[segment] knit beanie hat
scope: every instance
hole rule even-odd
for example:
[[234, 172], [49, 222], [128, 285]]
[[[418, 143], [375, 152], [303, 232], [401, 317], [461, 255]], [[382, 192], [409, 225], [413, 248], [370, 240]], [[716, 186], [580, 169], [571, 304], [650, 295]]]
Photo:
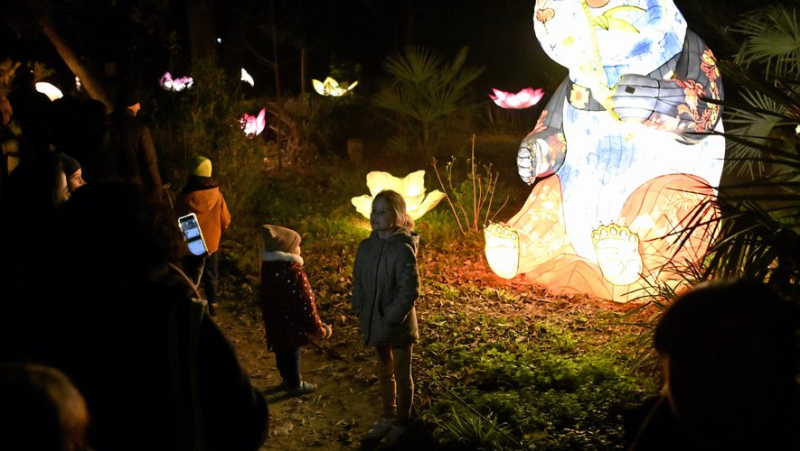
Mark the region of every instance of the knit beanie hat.
[[189, 163], [189, 175], [193, 176], [206, 177], [211, 177], [212, 173], [212, 165], [211, 161], [207, 158], [201, 156], [197, 156], [192, 159]]
[[264, 250], [271, 252], [278, 251], [290, 253], [300, 245], [301, 238], [298, 233], [290, 229], [278, 226], [266, 224], [262, 226], [262, 232], [264, 243]]
[[126, 108], [134, 105], [141, 102], [141, 94], [138, 88], [134, 86], [122, 86], [118, 91], [116, 97], [116, 104], [117, 108]]
[[62, 152], [59, 152], [59, 156], [62, 164], [63, 170], [67, 178], [71, 176], [81, 168], [80, 163], [75, 159], [67, 155]]

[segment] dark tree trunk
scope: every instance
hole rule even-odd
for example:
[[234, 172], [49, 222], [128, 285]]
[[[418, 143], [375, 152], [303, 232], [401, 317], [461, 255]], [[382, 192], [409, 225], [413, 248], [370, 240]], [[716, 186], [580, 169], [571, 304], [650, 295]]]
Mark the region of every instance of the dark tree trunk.
[[216, 41], [213, 4], [211, 0], [187, 0], [187, 13], [191, 64], [193, 68], [198, 67], [202, 67], [202, 62], [209, 61], [216, 66]]
[[73, 73], [80, 79], [82, 85], [91, 98], [101, 101], [105, 105], [106, 109], [109, 114], [113, 109], [114, 103], [102, 84], [89, 68], [84, 63], [59, 32], [51, 16], [43, 3], [38, 3], [44, 7], [35, 10], [34, 13], [38, 22], [42, 28], [43, 32], [53, 45], [60, 56]]
[[[247, 52], [247, 35], [250, 19], [252, 15], [252, 2], [237, 1], [235, 4], [226, 4], [219, 7], [219, 12], [217, 24], [221, 33], [224, 35], [221, 47], [220, 58], [221, 64], [225, 71], [232, 76], [239, 78], [240, 71], [244, 66], [245, 57]], [[253, 68], [244, 68], [251, 70]]]

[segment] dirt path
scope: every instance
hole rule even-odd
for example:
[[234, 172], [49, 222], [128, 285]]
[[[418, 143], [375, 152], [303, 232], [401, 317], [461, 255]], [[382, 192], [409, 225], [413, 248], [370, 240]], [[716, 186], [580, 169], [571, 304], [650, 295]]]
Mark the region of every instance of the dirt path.
[[369, 429], [379, 413], [380, 400], [374, 373], [372, 356], [355, 335], [357, 331], [355, 326], [334, 327], [334, 336], [323, 344], [328, 354], [313, 346], [303, 348], [301, 358], [301, 369], [304, 380], [318, 384], [317, 392], [297, 397], [287, 397], [285, 392], [277, 392], [273, 389], [280, 383], [281, 379], [276, 367], [274, 354], [267, 351], [264, 342], [264, 328], [262, 323], [254, 321], [246, 314], [237, 314], [222, 307], [217, 318], [218, 325], [236, 347], [238, 357], [250, 375], [253, 384], [264, 392], [269, 404], [270, 418], [270, 432], [262, 450], [301, 450], [323, 446], [329, 450], [359, 449], [361, 436]]

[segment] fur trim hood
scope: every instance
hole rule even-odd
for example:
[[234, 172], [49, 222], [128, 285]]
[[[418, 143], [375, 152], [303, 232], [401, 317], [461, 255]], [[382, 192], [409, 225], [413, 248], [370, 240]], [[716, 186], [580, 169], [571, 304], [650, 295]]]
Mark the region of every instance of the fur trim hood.
[[299, 266], [303, 266], [304, 262], [303, 258], [301, 256], [285, 252], [279, 251], [267, 251], [262, 248], [259, 253], [260, 260], [265, 262], [272, 261], [285, 261], [295, 263], [299, 265]]

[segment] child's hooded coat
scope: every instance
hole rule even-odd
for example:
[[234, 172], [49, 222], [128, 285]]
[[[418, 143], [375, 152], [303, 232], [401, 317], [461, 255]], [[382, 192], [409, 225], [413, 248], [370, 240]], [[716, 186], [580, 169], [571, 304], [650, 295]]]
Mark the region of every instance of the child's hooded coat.
[[416, 261], [416, 255], [419, 239], [418, 235], [399, 230], [386, 239], [382, 239], [374, 232], [360, 244], [355, 261], [353, 273], [353, 290], [351, 302], [359, 321], [366, 345], [395, 345], [402, 346], [415, 343], [419, 338], [418, 327], [415, 309], [415, 303], [419, 296], [419, 278]]

